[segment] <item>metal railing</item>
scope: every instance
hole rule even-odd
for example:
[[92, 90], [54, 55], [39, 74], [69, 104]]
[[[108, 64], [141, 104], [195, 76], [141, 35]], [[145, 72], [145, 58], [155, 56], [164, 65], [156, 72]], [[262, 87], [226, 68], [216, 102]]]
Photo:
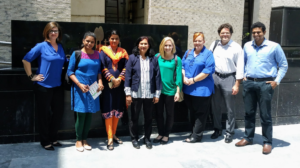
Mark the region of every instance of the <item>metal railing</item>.
[[0, 44], [9, 45], [13, 44], [11, 42], [1, 41], [0, 40]]

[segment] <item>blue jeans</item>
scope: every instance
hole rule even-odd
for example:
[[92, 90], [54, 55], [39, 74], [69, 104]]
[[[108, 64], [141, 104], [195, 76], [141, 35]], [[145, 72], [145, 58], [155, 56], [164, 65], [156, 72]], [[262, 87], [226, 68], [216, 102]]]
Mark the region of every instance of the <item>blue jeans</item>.
[[243, 92], [243, 96], [245, 107], [245, 130], [244, 139], [245, 139], [250, 142], [253, 142], [253, 140], [255, 129], [255, 118], [256, 114], [257, 104], [259, 105], [260, 112], [260, 116], [262, 129], [263, 143], [272, 145], [272, 127], [271, 106], [271, 102], [274, 91], [270, 84], [265, 81], [253, 81], [248, 79], [242, 83], [244, 88]]

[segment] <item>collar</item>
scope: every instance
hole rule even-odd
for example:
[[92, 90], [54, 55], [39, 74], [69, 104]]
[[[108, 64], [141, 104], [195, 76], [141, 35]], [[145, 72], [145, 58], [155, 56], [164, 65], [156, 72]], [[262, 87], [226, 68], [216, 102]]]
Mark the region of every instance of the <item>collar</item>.
[[148, 61], [149, 59], [148, 55], [145, 60], [141, 58], [143, 57], [140, 55], [139, 56], [140, 60], [143, 61]]
[[[269, 45], [268, 44], [268, 40], [264, 38], [264, 40], [262, 44], [260, 45], [261, 47]], [[252, 41], [252, 46], [258, 47], [260, 47], [256, 45], [255, 40]]]
[[[206, 48], [204, 45], [202, 49], [200, 52], [197, 56], [201, 53], [203, 53]], [[194, 57], [194, 53], [195, 49], [194, 47], [193, 50], [188, 54], [192, 54]]]
[[231, 45], [233, 41], [230, 39], [230, 40], [226, 45], [222, 45], [221, 40], [218, 42], [218, 46], [226, 47], [227, 46], [231, 46]]

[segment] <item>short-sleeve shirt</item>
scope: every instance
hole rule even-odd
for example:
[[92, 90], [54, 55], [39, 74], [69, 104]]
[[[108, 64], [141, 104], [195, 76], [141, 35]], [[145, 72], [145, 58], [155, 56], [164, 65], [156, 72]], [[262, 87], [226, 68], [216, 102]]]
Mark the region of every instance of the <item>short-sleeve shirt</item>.
[[63, 66], [65, 62], [66, 61], [67, 61], [62, 45], [58, 43], [58, 49], [56, 52], [55, 50], [49, 42], [44, 41], [44, 42], [39, 43], [34, 47], [24, 56], [23, 60], [25, 60], [29, 62], [31, 62], [36, 59], [38, 59], [38, 68], [36, 72], [36, 74], [41, 74], [44, 76], [44, 80], [36, 83], [40, 85], [47, 88], [51, 88], [56, 87], [61, 85], [61, 75]]
[[186, 56], [188, 52], [189, 51], [186, 51], [182, 59], [182, 67], [185, 71], [185, 77], [189, 78], [193, 78], [197, 76], [198, 74], [202, 73], [209, 74], [206, 78], [201, 81], [199, 81], [192, 85], [188, 86], [184, 84], [183, 87], [183, 91], [184, 93], [192, 96], [203, 97], [207, 97], [211, 96], [212, 93], [214, 93], [214, 83], [212, 75], [214, 73], [215, 69], [215, 65], [214, 58], [212, 52], [208, 50], [204, 45], [203, 48], [199, 54], [195, 57], [194, 56], [194, 49], [192, 49], [187, 57]]

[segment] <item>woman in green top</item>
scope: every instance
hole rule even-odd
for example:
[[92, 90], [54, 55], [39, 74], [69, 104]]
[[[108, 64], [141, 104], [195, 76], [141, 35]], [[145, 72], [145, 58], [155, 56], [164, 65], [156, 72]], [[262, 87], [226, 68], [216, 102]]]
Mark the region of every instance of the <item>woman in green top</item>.
[[[174, 120], [174, 108], [175, 102], [179, 100], [180, 95], [180, 91], [182, 88], [182, 75], [181, 70], [182, 66], [180, 57], [175, 55], [176, 50], [175, 45], [173, 39], [169, 37], [165, 37], [162, 41], [159, 47], [159, 54], [156, 54], [156, 56], [159, 56], [158, 61], [160, 69], [161, 77], [163, 88], [160, 96], [159, 101], [156, 105], [156, 116], [157, 124], [159, 135], [153, 141], [154, 144], [159, 142], [162, 144], [167, 144], [169, 140], [169, 134], [172, 128]], [[164, 106], [166, 109], [166, 124], [164, 127]], [[176, 78], [174, 82], [174, 79], [175, 67], [176, 69]], [[175, 57], [177, 57], [177, 67], [175, 61]]]

